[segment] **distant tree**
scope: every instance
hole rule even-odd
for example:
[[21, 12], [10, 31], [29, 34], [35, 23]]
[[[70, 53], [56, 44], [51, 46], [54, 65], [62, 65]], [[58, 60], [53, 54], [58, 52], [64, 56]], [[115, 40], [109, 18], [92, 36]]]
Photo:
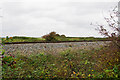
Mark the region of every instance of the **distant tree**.
[[10, 37], [6, 36], [6, 40], [10, 39], [8, 38]]
[[65, 35], [61, 35], [61, 37], [67, 37]]
[[53, 31], [53, 32], [48, 33], [53, 36], [56, 36], [56, 32]]
[[52, 31], [54, 32], [51, 32], [48, 34], [41, 37], [43, 38], [47, 41], [54, 41], [52, 42], [57, 41], [58, 41], [57, 37], [62, 37], [63, 38], [67, 36], [63, 35], [56, 34], [56, 32]]
[[60, 37], [59, 33], [58, 35], [57, 33], [56, 36]]
[[51, 32], [48, 34], [41, 37], [43, 38], [47, 41], [57, 41], [56, 37], [55, 39], [56, 35], [56, 32], [52, 31], [54, 32]]

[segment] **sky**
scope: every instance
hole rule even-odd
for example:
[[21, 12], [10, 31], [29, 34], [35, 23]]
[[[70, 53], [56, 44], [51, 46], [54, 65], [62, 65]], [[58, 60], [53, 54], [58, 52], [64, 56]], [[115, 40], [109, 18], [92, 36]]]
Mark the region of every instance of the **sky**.
[[109, 0], [109, 3], [108, 1], [100, 0], [83, 0], [85, 1], [79, 0], [1, 0], [0, 5], [0, 32], [1, 32], [0, 36], [4, 37], [7, 36], [23, 36], [36, 37], [40, 37], [53, 31], [54, 31], [59, 34], [63, 34], [70, 37], [101, 37], [101, 35], [94, 29], [98, 27], [97, 26], [89, 25], [92, 23], [96, 24], [97, 23], [101, 24], [105, 24], [104, 16], [109, 14], [108, 11], [112, 9], [119, 4], [118, 3], [119, 0]]

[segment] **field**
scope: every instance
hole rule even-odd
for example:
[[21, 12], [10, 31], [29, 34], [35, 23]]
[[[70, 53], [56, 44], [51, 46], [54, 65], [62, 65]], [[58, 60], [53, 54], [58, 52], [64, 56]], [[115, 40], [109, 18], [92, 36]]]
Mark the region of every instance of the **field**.
[[[43, 38], [39, 37], [41, 38], [28, 37], [14, 36], [15, 37], [10, 37], [2, 38], [2, 43], [15, 42], [52, 42], [54, 41], [47, 41]], [[56, 41], [54, 42], [62, 41], [69, 41], [67, 42], [72, 41], [96, 41], [105, 40], [109, 40], [106, 38], [102, 38], [88, 37], [61, 37], [57, 36], [55, 37]]]
[[[20, 78], [18, 79], [25, 78], [35, 78], [33, 79], [43, 78], [47, 79], [52, 78], [58, 78], [62, 79], [67, 78], [111, 78], [118, 79], [120, 76], [120, 65], [119, 61], [120, 55], [119, 56], [120, 52], [116, 47], [110, 47], [112, 46], [111, 44], [103, 45], [94, 45], [96, 46], [91, 48], [92, 45], [94, 44], [88, 43], [86, 44], [91, 44], [91, 46], [88, 45], [85, 45], [90, 48], [85, 48], [82, 49], [81, 43], [77, 44], [79, 45], [78, 47], [72, 46], [68, 43], [67, 42], [68, 46], [64, 47], [55, 47], [52, 45], [56, 45], [62, 46], [60, 45], [65, 43], [45, 43], [43, 49], [37, 49], [35, 49], [39, 51], [35, 52], [35, 50], [32, 52], [29, 50], [32, 49], [30, 45], [39, 45], [39, 47], [37, 48], [40, 48], [41, 43], [38, 44], [13, 44], [3, 45], [3, 47], [7, 48], [2, 51], [3, 57], [3, 63], [2, 65], [3, 69], [2, 73], [3, 78]], [[24, 48], [28, 48], [27, 52], [23, 51], [25, 50]], [[11, 47], [10, 46], [13, 48], [11, 50], [7, 50]], [[50, 44], [53, 47], [49, 47]], [[25, 45], [29, 46], [30, 47], [26, 47]], [[20, 47], [21, 45], [23, 48]], [[12, 47], [12, 46], [14, 46], [16, 47]], [[13, 50], [12, 52], [10, 51]]]
[[2, 43], [11, 42], [32, 42], [42, 41], [46, 40], [42, 38], [38, 38], [28, 37], [22, 37], [14, 36], [16, 37], [3, 38], [2, 39]]

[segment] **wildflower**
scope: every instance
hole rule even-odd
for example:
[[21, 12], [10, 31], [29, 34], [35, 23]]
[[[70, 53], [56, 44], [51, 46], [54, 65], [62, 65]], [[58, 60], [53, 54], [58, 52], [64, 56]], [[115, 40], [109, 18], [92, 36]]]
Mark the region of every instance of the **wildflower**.
[[92, 71], [94, 71], [93, 69]]
[[92, 75], [90, 74], [87, 76], [90, 77]]
[[16, 59], [13, 60], [16, 61]]
[[74, 70], [73, 73], [74, 74], [75, 74]]
[[83, 77], [85, 74], [82, 74]]
[[66, 75], [66, 73], [63, 74]]

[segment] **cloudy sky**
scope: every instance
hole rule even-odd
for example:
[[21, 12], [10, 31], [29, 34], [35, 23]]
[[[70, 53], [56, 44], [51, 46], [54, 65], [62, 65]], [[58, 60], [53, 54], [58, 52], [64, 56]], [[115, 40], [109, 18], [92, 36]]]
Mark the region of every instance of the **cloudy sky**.
[[50, 33], [48, 32], [54, 31], [60, 34], [64, 34], [67, 36], [71, 36], [76, 37], [80, 36], [81, 37], [87, 37], [91, 36], [98, 37], [102, 36], [95, 30], [96, 27], [90, 25], [91, 21], [93, 23], [99, 22], [97, 23], [103, 24], [104, 22], [104, 16], [109, 13], [108, 12], [109, 10], [115, 8], [113, 7], [117, 6], [118, 0], [109, 0], [109, 2], [102, 0], [83, 0], [85, 1], [79, 0], [2, 0], [0, 3], [1, 3], [0, 8], [0, 16], [0, 29], [2, 34], [0, 34], [0, 36], [4, 37], [5, 36], [23, 36], [40, 37], [44, 35]]

